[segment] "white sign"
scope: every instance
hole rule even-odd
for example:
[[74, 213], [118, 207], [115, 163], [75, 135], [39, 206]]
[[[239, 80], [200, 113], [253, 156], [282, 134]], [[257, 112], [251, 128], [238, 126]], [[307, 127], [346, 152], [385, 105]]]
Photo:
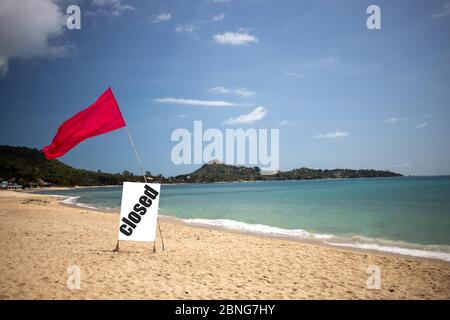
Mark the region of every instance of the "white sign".
[[156, 235], [157, 218], [159, 202], [160, 184], [159, 184], [124, 182], [123, 187], [119, 227], [118, 236], [118, 240], [141, 241], [151, 242], [155, 241]]

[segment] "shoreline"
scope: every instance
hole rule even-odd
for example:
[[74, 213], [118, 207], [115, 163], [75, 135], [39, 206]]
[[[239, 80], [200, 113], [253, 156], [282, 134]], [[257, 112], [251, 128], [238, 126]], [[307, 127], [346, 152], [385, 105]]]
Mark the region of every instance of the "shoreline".
[[[0, 255], [0, 298], [5, 299], [450, 299], [450, 264], [438, 261], [340, 248], [310, 242], [251, 235], [188, 225], [170, 218], [161, 219], [166, 251], [161, 251], [160, 238], [157, 239], [157, 253], [152, 255], [152, 243], [121, 242], [120, 252], [113, 252], [117, 239], [118, 216], [100, 211], [60, 204], [55, 197], [21, 192], [0, 191], [0, 240], [3, 244]], [[81, 290], [69, 290], [66, 285], [67, 269], [71, 265], [80, 266], [82, 278]], [[368, 267], [376, 265], [381, 269], [382, 285], [378, 290], [367, 289]]]
[[[242, 230], [230, 228], [225, 226], [197, 223], [191, 223], [184, 219], [169, 215], [160, 215], [159, 213], [158, 217], [163, 220], [173, 223], [179, 223], [186, 226], [197, 228], [210, 229], [225, 232], [259, 237], [269, 239], [275, 239], [298, 242], [305, 244], [312, 244], [332, 248], [346, 250], [363, 253], [368, 253], [396, 257], [414, 259], [421, 261], [432, 261], [438, 263], [442, 263], [445, 265], [450, 265], [450, 260], [446, 260], [438, 258], [415, 255], [374, 249], [362, 248], [353, 246], [347, 242], [340, 244], [329, 243], [322, 239], [293, 236], [273, 233], [267, 233], [248, 230]], [[106, 208], [89, 206], [82, 203], [81, 204], [64, 202], [64, 200], [58, 201], [60, 205], [77, 208], [82, 208], [92, 210], [97, 212], [119, 214], [121, 209]], [[428, 253], [435, 252], [421, 249], [417, 249], [391, 246], [390, 248], [404, 250], [419, 250]], [[61, 195], [43, 195], [62, 199], [73, 197]], [[333, 237], [339, 238], [339, 236], [329, 235]], [[409, 243], [411, 245], [417, 245], [419, 244]]]
[[395, 258], [410, 259], [420, 261], [427, 261], [442, 264], [450, 267], [450, 261], [448, 261], [436, 258], [424, 257], [411, 255], [372, 249], [352, 247], [344, 245], [340, 246], [331, 244], [321, 240], [315, 239], [299, 238], [292, 236], [260, 233], [243, 230], [227, 229], [229, 228], [218, 226], [213, 226], [197, 224], [191, 224], [186, 222], [179, 218], [166, 216], [162, 217], [160, 217], [173, 223], [179, 223], [190, 227], [215, 230], [222, 232], [227, 232], [235, 234], [257, 237], [265, 239], [272, 239], [281, 240], [325, 247], [333, 249], [342, 250], [353, 252], [382, 256], [397, 257]]
[[[220, 184], [252, 183], [277, 182], [302, 181], [332, 181], [366, 179], [385, 179], [408, 178], [416, 178], [439, 177], [449, 177], [450, 175], [435, 175], [413, 176], [401, 175], [403, 176], [379, 177], [359, 177], [349, 178], [351, 177], [327, 178], [303, 179], [292, 179], [258, 180], [244, 180], [226, 181], [204, 182], [187, 182], [165, 183], [160, 183], [158, 184], [165, 185], [187, 185]], [[39, 187], [23, 189], [17, 191], [22, 192], [31, 193], [43, 191], [60, 190], [72, 190], [88, 188], [97, 188], [120, 187], [123, 185], [119, 184], [120, 185], [100, 185], [78, 186], [71, 186]], [[147, 183], [157, 183], [159, 182], [153, 182]]]

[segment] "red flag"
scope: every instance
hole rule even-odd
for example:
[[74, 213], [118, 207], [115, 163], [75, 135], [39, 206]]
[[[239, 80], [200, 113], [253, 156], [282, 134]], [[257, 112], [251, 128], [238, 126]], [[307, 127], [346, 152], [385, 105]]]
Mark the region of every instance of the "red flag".
[[53, 159], [62, 156], [78, 144], [86, 139], [112, 131], [127, 126], [122, 116], [121, 112], [110, 87], [97, 99], [97, 101], [93, 104], [64, 122], [59, 128], [51, 144], [42, 149], [47, 159]]

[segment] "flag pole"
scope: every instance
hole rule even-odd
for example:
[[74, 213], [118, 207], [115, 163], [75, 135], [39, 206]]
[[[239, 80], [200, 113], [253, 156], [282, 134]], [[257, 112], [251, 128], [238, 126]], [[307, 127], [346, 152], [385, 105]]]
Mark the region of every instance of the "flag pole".
[[[132, 137], [130, 132], [127, 126], [125, 126], [130, 142], [134, 151], [140, 167], [145, 183], [148, 183], [146, 174], [142, 164], [141, 159], [138, 153]], [[165, 247], [163, 237], [162, 230], [160, 226], [158, 218], [157, 219], [157, 225], [161, 238], [162, 246], [162, 250], [165, 250]], [[118, 251], [119, 249], [119, 241], [118, 239], [116, 247], [113, 251]], [[156, 252], [156, 241], [154, 241], [153, 252]]]
[[142, 163], [139, 155], [136, 148], [130, 132], [127, 126], [125, 126], [125, 128], [127, 132], [130, 142], [135, 153], [137, 160], [138, 160], [141, 171], [144, 178], [144, 180], [147, 184], [147, 179]]

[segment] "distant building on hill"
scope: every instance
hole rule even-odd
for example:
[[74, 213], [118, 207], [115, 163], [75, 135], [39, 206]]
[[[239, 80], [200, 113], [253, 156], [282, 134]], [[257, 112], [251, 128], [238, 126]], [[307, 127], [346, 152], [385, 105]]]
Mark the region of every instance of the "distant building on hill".
[[214, 164], [222, 164], [224, 163], [216, 159], [214, 159], [209, 161], [205, 164], [209, 164], [208, 165]]

